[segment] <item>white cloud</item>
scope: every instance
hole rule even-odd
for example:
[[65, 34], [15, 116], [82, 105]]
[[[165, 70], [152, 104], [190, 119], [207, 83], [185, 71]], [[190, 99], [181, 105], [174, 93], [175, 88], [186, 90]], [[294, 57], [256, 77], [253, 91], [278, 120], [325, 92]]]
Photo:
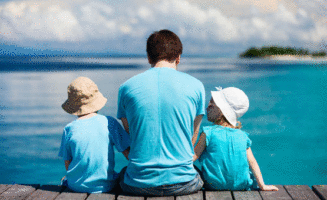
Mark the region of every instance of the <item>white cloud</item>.
[[[32, 39], [39, 41], [55, 40], [60, 41], [67, 41], [72, 42], [79, 41], [83, 36], [78, 21], [74, 15], [70, 10], [66, 9], [59, 5], [49, 5], [45, 8], [44, 4], [41, 10], [38, 5], [30, 2], [11, 2], [3, 6], [4, 12], [1, 13], [3, 17], [2, 22], [7, 24], [6, 28], [15, 31], [11, 31], [11, 35], [20, 35], [19, 38], [8, 35], [4, 38], [17, 40], [22, 41]], [[5, 31], [5, 27], [1, 26], [1, 32]]]
[[[137, 51], [145, 45], [145, 40], [151, 32], [165, 28], [175, 31], [187, 45], [194, 52], [198, 51], [202, 53], [241, 48], [258, 44], [287, 44], [299, 46], [303, 43], [318, 43], [327, 37], [326, 17], [321, 10], [321, 2], [316, 1], [309, 4], [302, 0], [295, 2], [291, 0], [281, 0], [265, 1], [247, 0], [242, 1], [234, 0], [219, 0], [215, 1], [205, 0], [170, 0], [134, 1], [130, 0], [122, 1], [91, 1], [81, 0], [77, 1], [69, 0], [44, 1], [40, 0], [27, 0], [23, 1], [14, 0], [0, 3], [0, 42], [14, 42], [21, 45], [32, 45], [33, 41], [37, 45], [44, 43], [65, 49], [85, 47], [98, 50], [105, 49], [109, 46], [124, 51], [126, 47], [120, 43], [129, 44], [129, 51]], [[217, 45], [222, 48], [218, 50]]]
[[311, 37], [314, 43], [315, 42], [319, 42], [323, 39], [326, 40], [327, 38], [327, 28], [326, 24], [317, 23], [314, 30], [311, 31]]
[[184, 0], [180, 0], [178, 1], [170, 1], [170, 4], [172, 4], [170, 7], [177, 13], [178, 13], [182, 16], [192, 21], [197, 24], [204, 24], [207, 20], [207, 15], [204, 10], [199, 8], [197, 5], [191, 4], [188, 1]]
[[150, 8], [149, 8], [145, 6], [141, 6], [138, 10], [138, 15], [144, 20], [148, 21], [148, 20], [152, 21], [155, 20], [153, 14], [153, 13]]
[[304, 9], [300, 8], [298, 11], [298, 12], [302, 17], [306, 18], [308, 15], [306, 11]]
[[9, 2], [5, 7], [5, 8], [8, 17], [8, 15], [13, 15], [15, 17], [20, 17], [23, 13], [26, 7], [26, 3], [22, 2], [21, 3]]
[[121, 32], [125, 34], [127, 34], [131, 33], [132, 29], [133, 28], [129, 25], [125, 24], [126, 25], [121, 25], [120, 28]]
[[285, 6], [281, 4], [279, 7], [278, 11], [274, 14], [276, 20], [281, 22], [285, 22], [291, 24], [298, 24], [298, 22], [294, 14], [285, 8]]
[[5, 22], [0, 24], [0, 38], [5, 38], [5, 40], [9, 40], [11, 41], [18, 40], [19, 37], [18, 36], [10, 26], [8, 23]]

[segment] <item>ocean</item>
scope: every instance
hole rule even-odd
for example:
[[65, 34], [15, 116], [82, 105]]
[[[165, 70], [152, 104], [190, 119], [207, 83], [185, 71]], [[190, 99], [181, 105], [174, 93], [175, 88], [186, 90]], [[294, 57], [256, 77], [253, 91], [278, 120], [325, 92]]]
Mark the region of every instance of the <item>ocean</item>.
[[[206, 90], [206, 105], [210, 98], [210, 91], [219, 86], [224, 87], [237, 87], [241, 89], [248, 95], [250, 102], [250, 107], [248, 111], [240, 120], [243, 125], [243, 130], [249, 133], [249, 137], [252, 141], [252, 150], [258, 162], [266, 184], [299, 185], [306, 185], [327, 184], [327, 137], [326, 133], [327, 109], [327, 61], [286, 61], [244, 60], [233, 58], [211, 58], [183, 57], [177, 70], [190, 74], [203, 82]], [[116, 116], [118, 90], [120, 85], [131, 77], [149, 69], [146, 58], [139, 57], [129, 58], [112, 58], [50, 57], [23, 57], [18, 59], [6, 58], [0, 58], [0, 184], [20, 183], [29, 184], [60, 184], [60, 180], [65, 174], [64, 162], [58, 155], [62, 132], [65, 125], [76, 118], [61, 110], [61, 104], [67, 99], [67, 86], [71, 81], [80, 76], [90, 77], [98, 86], [103, 95], [108, 98], [108, 103], [99, 113], [105, 115]], [[115, 156], [116, 164], [115, 169], [118, 173], [127, 163], [126, 159], [117, 151]], [[210, 125], [205, 116], [202, 125]]]

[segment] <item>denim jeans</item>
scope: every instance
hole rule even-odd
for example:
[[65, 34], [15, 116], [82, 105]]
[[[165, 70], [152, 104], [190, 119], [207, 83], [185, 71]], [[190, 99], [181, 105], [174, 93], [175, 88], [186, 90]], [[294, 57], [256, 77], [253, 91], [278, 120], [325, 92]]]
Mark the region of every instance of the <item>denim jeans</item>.
[[199, 174], [197, 173], [196, 177], [192, 180], [188, 182], [179, 183], [170, 185], [166, 185], [154, 187], [146, 188], [140, 188], [131, 186], [124, 183], [124, 175], [127, 167], [123, 168], [120, 174], [119, 182], [121, 187], [123, 191], [124, 192], [135, 195], [144, 196], [174, 196], [185, 195], [195, 193], [201, 189], [203, 185], [203, 182]]

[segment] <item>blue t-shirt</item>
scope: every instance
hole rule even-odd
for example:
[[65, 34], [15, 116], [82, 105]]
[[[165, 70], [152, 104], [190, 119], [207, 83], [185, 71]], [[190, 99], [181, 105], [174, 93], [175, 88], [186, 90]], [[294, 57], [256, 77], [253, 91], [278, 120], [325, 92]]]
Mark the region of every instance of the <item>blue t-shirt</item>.
[[250, 189], [254, 181], [250, 177], [250, 173], [246, 150], [250, 147], [252, 142], [248, 137], [248, 134], [242, 130], [225, 127], [217, 125], [209, 126], [203, 127], [203, 131], [206, 135], [206, 148], [200, 158], [200, 162], [202, 166], [202, 171], [206, 188], [213, 190], [237, 190]]
[[114, 158], [114, 151], [113, 146], [115, 145], [118, 151], [121, 152], [127, 149], [130, 144], [130, 140], [129, 136], [117, 121], [117, 120], [109, 116], [107, 117], [99, 114], [87, 119], [82, 119], [73, 121], [64, 128], [59, 155], [61, 157], [65, 160], [71, 160], [66, 176], [68, 187], [77, 192], [97, 193], [110, 191], [115, 185], [116, 176], [114, 170], [115, 165]]
[[130, 79], [121, 86], [119, 90], [118, 109], [117, 118], [127, 118], [131, 139], [131, 148], [129, 156], [129, 163], [125, 175], [125, 183], [131, 186], [142, 188], [154, 187], [162, 185], [167, 185], [190, 181], [195, 178], [196, 172], [193, 166], [192, 157], [194, 153], [191, 140], [193, 135], [193, 126], [195, 117], [205, 113], [205, 94], [203, 84], [194, 77], [171, 68], [152, 68]]

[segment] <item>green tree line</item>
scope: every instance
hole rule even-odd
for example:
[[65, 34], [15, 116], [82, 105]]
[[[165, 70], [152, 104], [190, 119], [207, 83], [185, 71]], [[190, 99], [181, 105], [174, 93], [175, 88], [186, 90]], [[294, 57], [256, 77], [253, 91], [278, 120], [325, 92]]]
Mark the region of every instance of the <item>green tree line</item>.
[[240, 57], [247, 58], [252, 58], [269, 56], [274, 55], [287, 55], [306, 56], [326, 56], [326, 52], [323, 51], [310, 53], [309, 50], [301, 48], [282, 47], [274, 46], [265, 47], [267, 46], [260, 48], [252, 47], [240, 54]]

